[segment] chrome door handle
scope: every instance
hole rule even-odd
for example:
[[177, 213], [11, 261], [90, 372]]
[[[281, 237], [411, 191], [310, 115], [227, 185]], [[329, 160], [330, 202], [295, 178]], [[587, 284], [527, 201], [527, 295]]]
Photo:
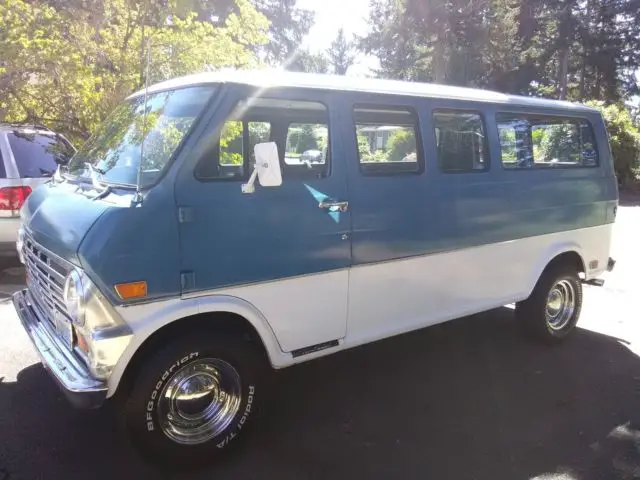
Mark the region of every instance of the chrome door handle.
[[337, 212], [335, 211], [343, 212], [347, 212], [349, 204], [347, 201], [323, 201], [319, 203], [318, 207], [322, 209], [327, 209], [332, 212]]

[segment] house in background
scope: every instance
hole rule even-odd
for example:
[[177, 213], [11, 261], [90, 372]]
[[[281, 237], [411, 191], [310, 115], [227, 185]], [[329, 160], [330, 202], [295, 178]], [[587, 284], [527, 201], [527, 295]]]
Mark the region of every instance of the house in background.
[[365, 126], [358, 129], [358, 133], [367, 138], [371, 152], [374, 153], [378, 150], [386, 150], [388, 141], [394, 131], [404, 129], [400, 126]]

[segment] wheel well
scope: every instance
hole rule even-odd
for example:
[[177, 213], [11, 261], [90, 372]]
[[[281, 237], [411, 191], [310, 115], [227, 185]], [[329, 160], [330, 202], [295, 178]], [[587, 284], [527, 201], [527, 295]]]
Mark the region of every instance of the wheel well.
[[578, 273], [585, 273], [585, 266], [583, 261], [581, 257], [577, 252], [573, 251], [569, 251], [558, 255], [551, 260], [547, 265], [544, 270], [545, 272], [559, 265], [566, 265], [575, 268]]
[[227, 312], [211, 312], [186, 317], [169, 323], [156, 331], [144, 341], [136, 351], [126, 367], [118, 386], [116, 393], [127, 390], [129, 383], [144, 361], [151, 352], [186, 332], [200, 331], [204, 334], [226, 333], [240, 336], [253, 345], [264, 357], [265, 362], [270, 365], [268, 354], [260, 336], [251, 323], [245, 318], [238, 314]]

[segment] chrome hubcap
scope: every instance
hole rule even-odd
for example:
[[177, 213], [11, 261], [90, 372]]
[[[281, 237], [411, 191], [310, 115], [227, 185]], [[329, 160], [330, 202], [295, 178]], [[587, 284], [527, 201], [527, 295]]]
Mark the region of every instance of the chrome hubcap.
[[240, 376], [230, 364], [220, 359], [202, 359], [185, 366], [176, 372], [167, 382], [160, 395], [157, 407], [159, 420], [163, 431], [170, 439], [178, 443], [190, 445], [200, 444], [210, 440], [224, 431], [231, 423], [238, 412], [241, 401], [241, 387]]
[[566, 326], [571, 320], [575, 310], [576, 300], [576, 294], [573, 284], [567, 280], [559, 280], [551, 289], [548, 295], [545, 315], [547, 324], [551, 330], [560, 330]]

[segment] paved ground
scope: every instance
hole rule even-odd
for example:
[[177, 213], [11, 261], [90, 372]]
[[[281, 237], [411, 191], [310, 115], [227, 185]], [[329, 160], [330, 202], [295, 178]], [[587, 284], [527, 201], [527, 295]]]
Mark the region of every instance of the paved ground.
[[[580, 328], [571, 341], [559, 348], [545, 348], [523, 341], [517, 334], [510, 309], [504, 308], [374, 344], [280, 372], [275, 396], [278, 401], [253, 429], [253, 435], [216, 469], [187, 475], [180, 478], [254, 479], [346, 478], [459, 479], [564, 479], [595, 480], [640, 478], [640, 331], [639, 322], [640, 288], [636, 272], [640, 271], [640, 203], [620, 208], [613, 249], [618, 265], [603, 289], [588, 288]], [[68, 407], [38, 362], [7, 303], [0, 305], [0, 479], [63, 478], [67, 479], [164, 478], [169, 475], [142, 464], [117, 435], [107, 411], [77, 412]], [[2, 292], [7, 293], [20, 283], [19, 272], [4, 272]]]

